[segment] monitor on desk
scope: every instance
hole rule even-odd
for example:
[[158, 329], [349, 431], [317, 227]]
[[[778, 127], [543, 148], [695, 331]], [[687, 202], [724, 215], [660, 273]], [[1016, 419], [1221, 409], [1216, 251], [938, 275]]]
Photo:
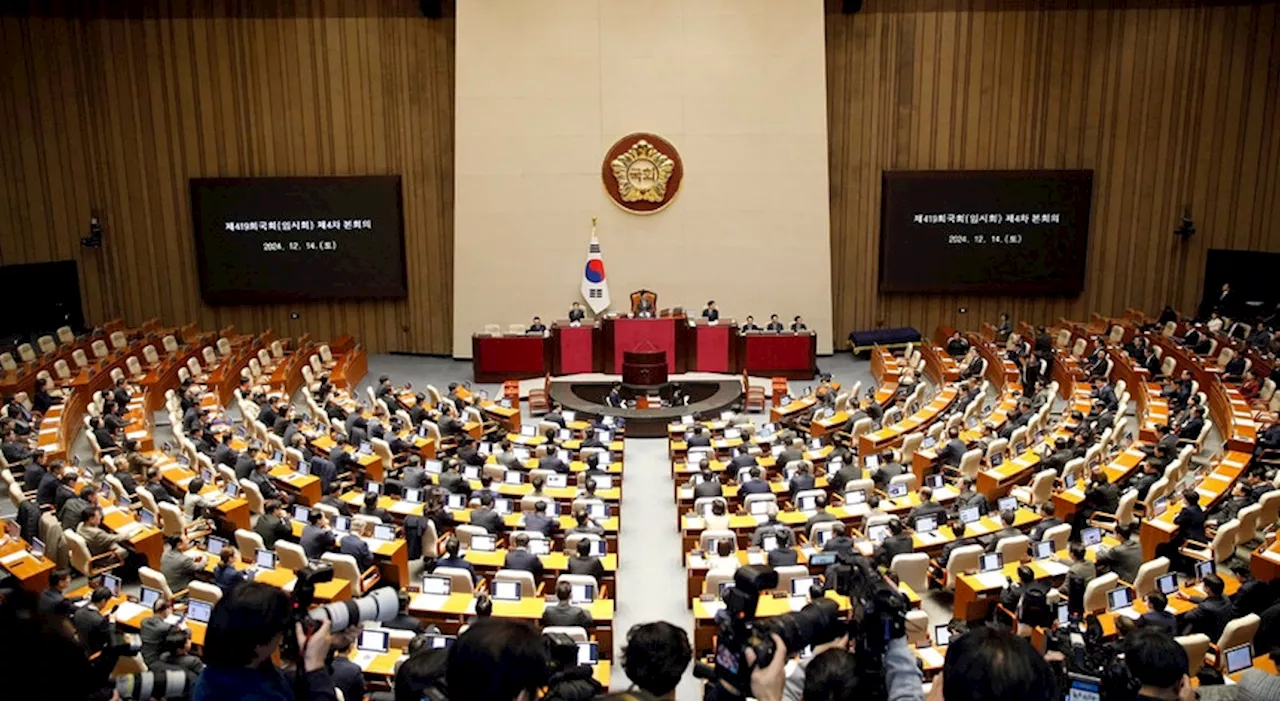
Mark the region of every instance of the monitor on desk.
[[457, 641], [457, 637], [452, 635], [426, 635], [426, 647], [429, 649], [446, 649]]
[[[775, 502], [767, 500], [756, 500], [751, 502], [749, 509], [749, 513], [754, 516], [761, 516], [766, 515], [770, 507], [771, 506], [775, 506]], [[804, 510], [805, 506], [800, 506], [801, 510]]]
[[1175, 573], [1168, 573], [1156, 577], [1156, 588], [1163, 594], [1167, 596], [1171, 595], [1177, 592], [1179, 588]]
[[900, 482], [896, 483], [892, 483], [888, 485], [888, 496], [891, 498], [898, 498], [905, 497], [908, 492], [908, 487], [906, 483]]
[[293, 509], [293, 519], [304, 523], [308, 522], [310, 512], [310, 508], [304, 505], [295, 505]]
[[383, 483], [372, 480], [366, 480], [365, 492], [377, 495], [383, 495]]
[[219, 556], [229, 543], [226, 539], [213, 535], [209, 535], [205, 540], [205, 551], [214, 556]]
[[531, 456], [530, 451], [524, 447], [517, 446], [513, 447], [512, 451], [518, 462], [523, 463], [529, 460]]
[[1157, 517], [1163, 514], [1168, 509], [1169, 503], [1169, 497], [1159, 497], [1154, 501], [1152, 512], [1153, 510], [1152, 518]]
[[428, 434], [428, 427], [424, 424], [419, 426], [417, 433], [418, 437], [422, 438], [426, 438]]
[[597, 429], [595, 433], [597, 440], [603, 444], [607, 445], [612, 442], [612, 435], [607, 429]]
[[949, 624], [942, 624], [934, 625], [934, 644], [938, 647], [944, 647], [950, 644], [951, 633]]
[[360, 633], [357, 646], [359, 650], [372, 652], [380, 654], [388, 651], [389, 647], [389, 632], [384, 630], [370, 629], [364, 629]]
[[770, 445], [770, 453], [772, 457], [776, 458], [784, 451], [784, 447], [780, 445]]
[[505, 470], [503, 477], [503, 483], [509, 485], [518, 485], [522, 484], [522, 479], [523, 473], [512, 469]]
[[190, 620], [205, 624], [209, 622], [212, 610], [212, 604], [198, 599], [188, 599], [186, 616]]
[[844, 493], [844, 499], [847, 506], [862, 504], [866, 503], [867, 497], [865, 490], [858, 489]]
[[577, 642], [578, 652], [577, 661], [579, 666], [594, 666], [598, 664], [599, 658], [598, 643], [593, 641], [586, 642]]
[[478, 451], [479, 455], [487, 456], [492, 453], [492, 448], [493, 444], [488, 441], [484, 441], [479, 444]]
[[837, 558], [837, 553], [816, 553], [809, 557], [809, 564], [813, 567], [826, 567], [835, 563]]
[[410, 503], [421, 503], [421, 490], [413, 488], [405, 488], [403, 496], [403, 501]]
[[815, 540], [818, 547], [823, 547], [832, 538], [834, 531], [829, 529], [818, 531], [815, 535]]
[[570, 410], [566, 410], [561, 413], [562, 417], [566, 423], [572, 423], [576, 421], [576, 412]]
[[493, 593], [493, 599], [500, 601], [519, 601], [521, 598], [521, 583], [516, 581], [494, 581], [492, 585]]
[[1001, 553], [990, 553], [982, 555], [980, 562], [980, 572], [989, 572], [998, 571], [1003, 568], [1003, 557]]
[[[817, 508], [817, 499], [816, 495], [810, 495], [799, 498], [797, 508], [801, 511], [815, 511]], [[763, 502], [766, 504], [769, 502]]]
[[1253, 667], [1253, 652], [1251, 643], [1246, 643], [1239, 646], [1227, 649], [1224, 654], [1225, 662], [1225, 671], [1229, 674], [1234, 674]]
[[422, 593], [427, 595], [446, 596], [451, 594], [452, 580], [449, 576], [427, 575], [423, 577], [422, 588]]
[[480, 477], [480, 467], [473, 465], [464, 465], [462, 471], [462, 473], [467, 480], [478, 480]]
[[811, 450], [817, 451], [822, 449], [822, 442], [820, 438], [814, 438], [811, 442]]
[[979, 507], [975, 506], [972, 506], [961, 509], [959, 513], [959, 518], [963, 524], [968, 524], [979, 520], [981, 516]]
[[998, 500], [998, 510], [1002, 512], [1007, 511], [1017, 511], [1019, 505], [1015, 497], [1003, 497]]
[[864, 460], [864, 464], [868, 471], [873, 471], [879, 468], [879, 456], [873, 455], [869, 455]]
[[777, 535], [764, 535], [761, 540], [761, 549], [766, 552], [770, 552], [778, 547]]
[[495, 497], [493, 505], [493, 510], [497, 513], [504, 516], [511, 514], [513, 511], [512, 503], [510, 499], [503, 497]]
[[370, 443], [366, 441], [361, 443], [358, 449], [357, 454], [363, 456], [372, 454], [373, 451]]
[[471, 536], [470, 545], [470, 549], [479, 552], [493, 552], [496, 548], [496, 544], [494, 536], [490, 534], [476, 534]]
[[350, 531], [351, 520], [349, 517], [338, 515], [333, 518], [332, 523], [332, 529], [336, 532], [345, 534]]
[[811, 576], [793, 577], [791, 584], [791, 589], [790, 594], [794, 597], [804, 597], [808, 595], [810, 589], [814, 584], [816, 579]]
[[226, 483], [224, 489], [229, 498], [237, 498], [240, 490], [238, 483], [230, 481]]
[[155, 603], [163, 596], [163, 592], [155, 588], [146, 586], [142, 586], [140, 590], [140, 601], [141, 605], [148, 609], [152, 609]]
[[937, 529], [937, 520], [934, 516], [918, 518], [915, 523], [915, 530], [920, 533], [934, 533]]
[[437, 460], [428, 460], [423, 463], [424, 471], [430, 474], [438, 475], [442, 473], [443, 469], [442, 461]]
[[40, 538], [33, 538], [29, 545], [28, 552], [34, 557], [38, 559], [43, 558], [45, 551], [45, 544]]
[[535, 426], [531, 425], [522, 425], [520, 431], [521, 437], [532, 438], [537, 436], [537, 430]]
[[561, 489], [567, 487], [568, 479], [568, 475], [561, 473], [547, 475], [545, 486], [549, 488], [559, 488]]
[[145, 526], [154, 526], [156, 520], [155, 513], [145, 508], [139, 510], [139, 521]]
[[607, 546], [606, 541], [602, 538], [591, 538], [587, 540], [590, 544], [589, 555], [597, 557], [604, 557], [607, 552]]
[[944, 484], [944, 477], [940, 474], [933, 474], [925, 476], [925, 485], [935, 490], [943, 488]]
[[727, 428], [724, 432], [724, 438], [727, 440], [731, 440], [740, 438], [742, 434], [741, 430], [737, 428]]
[[1108, 611], [1114, 611], [1130, 607], [1133, 603], [1133, 594], [1131, 589], [1127, 587], [1120, 587], [1107, 592]]
[[465, 508], [467, 503], [467, 499], [466, 495], [450, 493], [445, 496], [446, 508], [453, 510], [460, 510]]
[[302, 461], [297, 464], [296, 468], [296, 472], [301, 475], [306, 476], [310, 475], [310, 470], [309, 463]]
[[1086, 528], [1081, 531], [1081, 542], [1085, 547], [1095, 546], [1101, 543], [1102, 538], [1102, 534], [1100, 529], [1096, 527], [1089, 527], [1091, 528]]
[[1194, 580], [1202, 582], [1209, 574], [1213, 574], [1215, 571], [1215, 563], [1211, 560], [1197, 562], [1195, 565], [1194, 572]]
[[593, 603], [595, 595], [595, 586], [591, 584], [571, 584], [571, 594], [570, 603], [576, 605]]
[[256, 552], [255, 561], [255, 566], [262, 570], [274, 570], [276, 566], [277, 555], [271, 551], [263, 549]]
[[694, 419], [693, 415], [681, 415], [681, 425], [686, 427], [690, 427], [694, 423]]
[[214, 475], [213, 471], [207, 468], [202, 468], [200, 471], [200, 476], [203, 481], [207, 484], [212, 484], [214, 481]]
[[394, 525], [386, 524], [375, 524], [372, 537], [377, 540], [386, 541], [392, 541], [396, 539], [396, 531]]
[[572, 433], [569, 429], [565, 428], [560, 428], [556, 434], [557, 440], [562, 441], [566, 441], [572, 439]]
[[550, 541], [544, 538], [530, 538], [528, 545], [529, 552], [537, 556], [540, 556], [549, 554], [551, 550], [551, 545]]
[[284, 461], [284, 453], [278, 450], [273, 453], [271, 461], [274, 463], [280, 463]]
[[99, 585], [109, 590], [113, 596], [118, 596], [121, 592], [121, 581], [119, 577], [111, 574], [103, 574]]
[[1069, 490], [1074, 488], [1076, 484], [1076, 477], [1074, 473], [1069, 472], [1063, 477], [1063, 482], [1065, 489]]
[[610, 518], [610, 510], [608, 504], [601, 502], [589, 502], [587, 506], [587, 511], [590, 517], [597, 520], [602, 520]]
[[1054, 542], [1046, 540], [1035, 543], [1034, 548], [1034, 559], [1047, 559], [1052, 557], [1054, 553]]
[[882, 543], [888, 536], [891, 528], [886, 524], [877, 524], [868, 527], [867, 532], [868, 539], [877, 544]]
[[936, 445], [938, 441], [935, 435], [927, 435], [923, 440], [921, 444], [921, 449], [927, 450], [932, 448]]

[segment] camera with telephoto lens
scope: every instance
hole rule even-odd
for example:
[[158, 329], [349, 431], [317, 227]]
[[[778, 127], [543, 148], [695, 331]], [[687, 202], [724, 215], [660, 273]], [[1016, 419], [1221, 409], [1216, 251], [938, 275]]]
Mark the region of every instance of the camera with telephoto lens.
[[574, 639], [565, 633], [557, 632], [543, 633], [544, 642], [546, 646], [550, 663], [550, 673], [556, 674], [578, 666], [578, 644]]
[[122, 701], [143, 701], [147, 699], [182, 699], [189, 695], [189, 673], [182, 670], [170, 670], [162, 672], [148, 672], [118, 677], [114, 680], [114, 690]]
[[399, 613], [398, 593], [391, 587], [383, 587], [357, 599], [334, 602], [311, 608], [314, 601], [316, 584], [332, 581], [334, 575], [332, 566], [327, 563], [313, 562], [298, 571], [291, 599], [291, 612], [282, 642], [282, 657], [300, 663], [303, 657], [293, 632], [296, 623], [300, 623], [306, 636], [311, 636], [327, 619], [331, 624], [331, 632], [340, 632], [354, 624], [373, 621], [384, 622], [394, 619]]
[[1069, 625], [1058, 626], [1046, 636], [1046, 649], [1063, 654], [1064, 662], [1053, 666], [1059, 689], [1072, 689], [1072, 698], [1082, 697], [1074, 691], [1081, 680], [1091, 683], [1101, 701], [1128, 699], [1133, 699], [1141, 685], [1130, 674], [1125, 662], [1121, 646], [1113, 641], [1104, 641], [1104, 630], [1097, 616], [1092, 614], [1084, 618], [1084, 631], [1080, 630], [1078, 618], [1073, 617]]

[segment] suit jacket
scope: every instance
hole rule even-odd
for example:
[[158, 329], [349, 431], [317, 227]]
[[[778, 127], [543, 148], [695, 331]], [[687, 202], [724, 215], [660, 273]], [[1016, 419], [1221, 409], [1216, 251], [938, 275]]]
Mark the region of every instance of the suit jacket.
[[937, 517], [937, 525], [940, 526], [944, 524], [946, 515], [946, 509], [940, 504], [935, 501], [930, 501], [922, 504], [912, 509], [908, 516], [908, 523], [914, 524], [918, 519], [931, 516]]
[[177, 592], [188, 588], [191, 582], [202, 569], [193, 559], [180, 551], [169, 547], [161, 556], [161, 571], [172, 591]]
[[797, 474], [790, 479], [789, 491], [791, 499], [794, 500], [796, 496], [800, 491], [811, 490], [815, 488], [816, 480], [812, 474]]
[[541, 533], [549, 537], [553, 535], [559, 526], [559, 519], [535, 513], [530, 513], [524, 517], [525, 526], [525, 530], [537, 532]]
[[758, 464], [756, 457], [748, 453], [742, 453], [734, 456], [730, 461], [730, 464], [735, 473], [743, 468], [751, 467]]
[[[1033, 542], [1038, 542], [1043, 540], [1045, 532], [1054, 527], [1061, 525], [1062, 521], [1055, 517], [1050, 517], [1043, 519], [1031, 531], [1030, 537]], [[1125, 581], [1132, 581], [1130, 578]]]
[[373, 566], [375, 562], [374, 557], [369, 547], [359, 536], [347, 535], [341, 539], [339, 546], [340, 553], [354, 557], [358, 568], [362, 572]]
[[75, 531], [85, 539], [90, 554], [96, 556], [111, 551], [114, 546], [127, 540], [123, 535], [110, 533], [99, 527], [90, 526], [86, 523], [81, 523]]
[[487, 509], [482, 507], [474, 509], [471, 513], [470, 522], [472, 525], [484, 528], [490, 533], [495, 535], [499, 535], [505, 532], [505, 524], [502, 516], [492, 509]]
[[335, 541], [333, 533], [327, 529], [308, 523], [304, 528], [301, 536], [300, 543], [308, 559], [320, 559], [324, 553], [329, 551], [333, 548]]
[[594, 626], [594, 621], [591, 615], [584, 609], [578, 606], [558, 601], [556, 604], [547, 606], [541, 619], [541, 626], [574, 626], [588, 628]]
[[119, 447], [111, 431], [105, 427], [94, 429], [94, 435], [101, 449], [106, 450]]
[[700, 434], [692, 434], [687, 440], [687, 447], [710, 447], [712, 444], [711, 437], [705, 433]]
[[1178, 629], [1176, 617], [1166, 611], [1150, 611], [1143, 614], [1137, 619], [1137, 627], [1149, 626], [1166, 629], [1173, 636], [1178, 635]]
[[276, 542], [280, 540], [292, 540], [292, 529], [288, 521], [271, 514], [262, 514], [254, 525], [253, 531], [261, 536], [266, 549], [273, 550]]
[[447, 471], [440, 475], [438, 479], [439, 486], [452, 493], [468, 495], [470, 491], [469, 481], [464, 478], [459, 472]]
[[220, 564], [215, 567], [213, 575], [215, 584], [223, 591], [224, 595], [228, 593], [241, 583], [247, 581], [247, 576], [243, 573], [235, 569], [234, 566]]
[[768, 483], [762, 479], [750, 479], [739, 486], [739, 495], [756, 494], [766, 494], [772, 492]]
[[581, 309], [571, 309], [568, 313], [568, 320], [571, 322], [580, 322], [584, 320], [585, 316], [585, 311]]
[[593, 556], [581, 557], [577, 555], [573, 555], [568, 560], [567, 573], [577, 575], [589, 575], [594, 577], [598, 583], [605, 577], [606, 572], [600, 558]]
[[476, 582], [479, 578], [473, 565], [462, 557], [452, 558], [446, 556], [438, 560], [436, 564], [436, 568], [446, 567], [464, 570], [470, 573], [473, 581]]
[[261, 494], [264, 499], [278, 499], [280, 494], [279, 490], [272, 481], [269, 475], [259, 472], [253, 472], [248, 479], [252, 482], [257, 485]]
[[780, 548], [768, 552], [767, 561], [769, 566], [775, 568], [786, 566], [798, 565], [798, 554], [794, 549], [788, 548]]
[[803, 460], [803, 452], [795, 447], [787, 447], [778, 454], [776, 464], [779, 468], [784, 468], [789, 463]]
[[352, 516], [351, 505], [334, 495], [327, 494], [321, 498], [321, 503], [332, 507], [336, 509], [340, 515], [347, 516]]
[[97, 652], [111, 644], [114, 633], [114, 625], [96, 608], [90, 604], [79, 609], [72, 617], [72, 623], [82, 644], [91, 652]]
[[828, 478], [829, 484], [836, 493], [843, 493], [846, 485], [851, 481], [859, 480], [863, 478], [863, 471], [861, 467], [856, 464], [849, 463]]
[[1105, 566], [1118, 575], [1122, 581], [1133, 582], [1139, 569], [1144, 561], [1140, 542], [1133, 538], [1114, 547], [1098, 550], [1096, 561], [1098, 565]]
[[779, 548], [789, 548], [793, 546], [794, 534], [790, 528], [783, 524], [774, 521], [764, 523], [758, 526], [753, 532], [750, 540], [750, 544], [755, 547], [762, 547], [765, 537], [770, 535], [775, 536]]
[[49, 614], [70, 615], [74, 612], [74, 608], [65, 598], [63, 594], [55, 589], [47, 588], [40, 593], [37, 602], [37, 612], [44, 614]]
[[1228, 597], [1208, 597], [1196, 607], [1183, 615], [1184, 634], [1191, 634], [1202, 633], [1208, 636], [1211, 641], [1217, 641], [1226, 625], [1232, 618], [1232, 605]]
[[549, 470], [559, 473], [567, 474], [569, 471], [569, 465], [562, 460], [556, 455], [548, 455], [539, 459], [538, 465], [538, 469]]
[[[1179, 512], [1174, 521], [1175, 525], [1179, 526], [1179, 531], [1174, 541], [1180, 546], [1188, 540], [1207, 542], [1205, 531], [1206, 516], [1202, 508], [1198, 505], [1186, 506]], [[1217, 636], [1211, 636], [1215, 641]]]
[[1184, 440], [1195, 440], [1198, 436], [1204, 425], [1203, 419], [1196, 417], [1192, 417], [1186, 421], [1182, 427], [1177, 431], [1177, 438]]
[[73, 529], [80, 523], [83, 513], [90, 508], [90, 503], [79, 497], [73, 497], [64, 503], [59, 513], [59, 521], [64, 529]]
[[937, 454], [939, 461], [946, 464], [954, 467], [959, 465], [964, 454], [967, 450], [967, 445], [962, 441], [958, 439], [950, 439]]
[[28, 465], [23, 473], [23, 484], [22, 488], [24, 492], [37, 491], [45, 475], [48, 474], [46, 470], [38, 465], [32, 463]]
[[524, 570], [532, 573], [536, 582], [541, 580], [544, 572], [544, 567], [540, 559], [535, 555], [525, 550], [518, 549], [509, 551], [506, 556], [503, 567], [507, 569]]
[[247, 479], [253, 472], [255, 465], [255, 461], [253, 455], [246, 451], [237, 456], [234, 466], [234, 470], [238, 479]]
[[903, 534], [888, 537], [881, 544], [875, 559], [876, 564], [886, 567], [890, 566], [894, 557], [901, 554], [910, 554], [913, 550], [913, 541], [910, 535]]
[[177, 627], [166, 622], [164, 618], [157, 616], [150, 616], [141, 620], [139, 633], [140, 641], [140, 652], [146, 665], [150, 667], [161, 660], [161, 656], [169, 637], [183, 634]]
[[695, 498], [722, 496], [723, 492], [721, 485], [718, 479], [713, 478], [711, 481], [701, 482], [693, 487], [693, 494]]

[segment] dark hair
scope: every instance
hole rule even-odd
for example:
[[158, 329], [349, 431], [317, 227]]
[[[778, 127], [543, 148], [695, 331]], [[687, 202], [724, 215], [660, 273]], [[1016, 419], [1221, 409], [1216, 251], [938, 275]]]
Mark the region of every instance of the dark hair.
[[106, 586], [99, 586], [92, 591], [90, 598], [91, 604], [98, 605], [112, 598], [112, 593]]
[[1046, 700], [1054, 697], [1054, 677], [1049, 665], [1029, 643], [1007, 631], [983, 625], [952, 640], [948, 648], [943, 669], [943, 693], [945, 701], [984, 701], [988, 699], [1027, 699]]
[[483, 618], [491, 616], [493, 607], [492, 600], [487, 594], [482, 594], [476, 597], [475, 604], [475, 613], [478, 618]]
[[579, 557], [585, 557], [589, 556], [591, 549], [591, 544], [589, 538], [580, 538], [576, 546], [577, 552]]
[[1158, 590], [1153, 590], [1145, 596], [1149, 608], [1153, 611], [1164, 611], [1168, 604], [1166, 595]]
[[192, 478], [187, 486], [188, 492], [193, 493], [198, 495], [205, 485], [203, 479], [199, 477]]
[[55, 588], [63, 581], [71, 578], [71, 570], [64, 568], [58, 568], [50, 571], [48, 577], [49, 587]]
[[802, 698], [806, 701], [851, 701], [859, 696], [857, 687], [858, 683], [857, 666], [854, 656], [844, 649], [830, 649], [814, 657], [806, 667]]
[[368, 509], [373, 509], [377, 507], [379, 495], [373, 492], [367, 492], [364, 498], [364, 506]]
[[1224, 583], [1220, 576], [1215, 573], [1210, 573], [1203, 578], [1204, 586], [1208, 593], [1215, 597], [1223, 595], [1224, 590]]
[[[535, 698], [548, 677], [548, 662], [546, 648], [541, 636], [533, 626], [525, 622], [506, 619], [486, 618], [475, 622], [449, 649], [446, 675], [450, 699], [478, 699], [513, 700], [522, 692], [527, 692], [529, 698]], [[502, 674], [494, 674], [495, 670], [502, 670]]]
[[555, 591], [555, 595], [558, 601], [566, 602], [570, 600], [572, 593], [572, 585], [567, 581], [561, 581], [556, 584]]
[[460, 542], [458, 538], [454, 536], [450, 536], [445, 543], [445, 552], [452, 558], [456, 558], [460, 548]]
[[489, 507], [493, 505], [494, 501], [492, 493], [488, 491], [485, 491], [480, 494], [479, 501], [481, 505], [485, 507]]
[[285, 632], [291, 606], [289, 595], [279, 588], [262, 583], [245, 582], [232, 589], [214, 606], [206, 631], [204, 660], [210, 667], [241, 668], [249, 664], [256, 655], [255, 647], [268, 644], [277, 633]]
[[1179, 682], [1189, 671], [1189, 658], [1184, 648], [1165, 629], [1154, 627], [1143, 627], [1128, 635], [1124, 641], [1125, 662], [1131, 674], [1140, 684], [1161, 689], [1171, 689], [1177, 686]]
[[688, 636], [685, 630], [664, 621], [635, 625], [628, 631], [623, 654], [622, 665], [628, 679], [642, 690], [656, 696], [665, 695], [676, 687], [692, 659], [692, 651]]
[[1076, 560], [1084, 560], [1088, 552], [1082, 541], [1076, 541], [1069, 544], [1069, 550], [1071, 557]]
[[[445, 649], [433, 649], [420, 647], [423, 643], [418, 643], [419, 639], [425, 642], [427, 636], [419, 636], [410, 643], [410, 654], [399, 667], [395, 675], [394, 692], [394, 701], [420, 701], [445, 697], [441, 689], [445, 680], [449, 652]], [[414, 643], [420, 644], [416, 649]]]
[[1023, 584], [1029, 584], [1035, 580], [1035, 573], [1032, 568], [1024, 564], [1019, 566], [1017, 569], [1017, 573], [1020, 580]]
[[314, 525], [318, 525], [325, 515], [321, 510], [312, 508], [308, 514], [308, 522]]

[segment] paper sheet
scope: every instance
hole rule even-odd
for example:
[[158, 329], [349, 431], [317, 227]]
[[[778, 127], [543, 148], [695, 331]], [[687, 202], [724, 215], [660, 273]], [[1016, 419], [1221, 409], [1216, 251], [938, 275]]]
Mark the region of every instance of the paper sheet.
[[25, 559], [28, 555], [27, 551], [21, 550], [10, 554], [0, 557], [0, 564], [10, 568]]
[[422, 594], [418, 594], [413, 597], [411, 607], [417, 609], [441, 610], [450, 597], [444, 595]]
[[985, 588], [1003, 588], [1007, 583], [1007, 579], [1002, 572], [987, 572], [974, 575], [974, 578]]
[[118, 621], [131, 620], [140, 615], [149, 611], [147, 608], [135, 603], [126, 601], [120, 604], [115, 611], [115, 616]]

